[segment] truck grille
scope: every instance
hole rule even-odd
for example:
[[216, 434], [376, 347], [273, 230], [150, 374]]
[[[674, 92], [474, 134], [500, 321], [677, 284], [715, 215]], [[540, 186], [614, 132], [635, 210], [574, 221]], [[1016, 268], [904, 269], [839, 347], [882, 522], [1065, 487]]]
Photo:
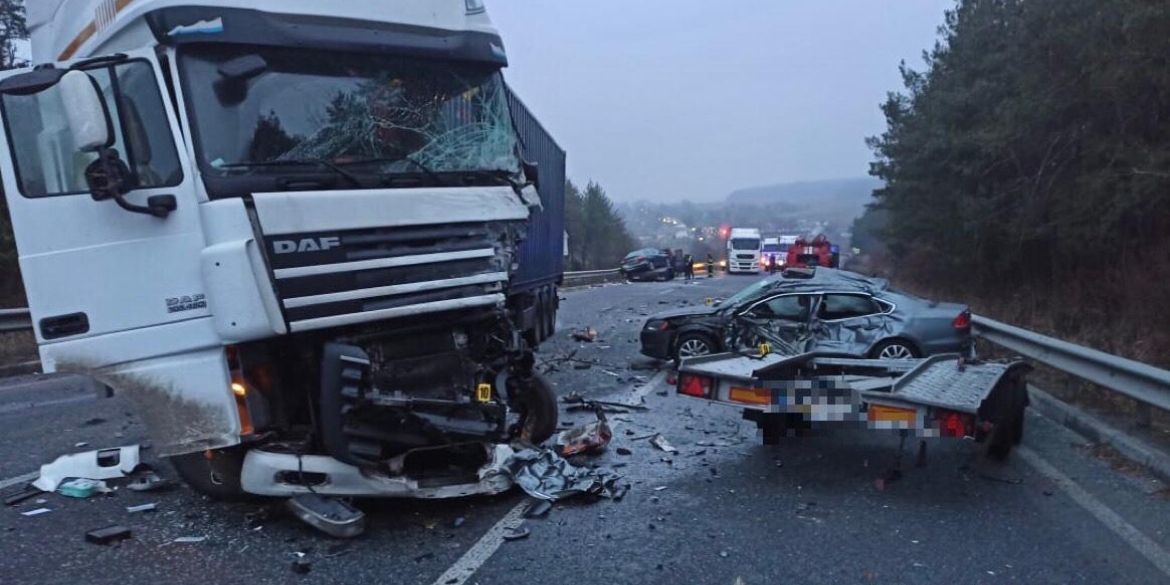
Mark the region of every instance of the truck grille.
[[754, 255], [750, 254], [739, 254], [738, 253], [737, 258], [741, 260], [750, 260], [754, 259]]
[[508, 230], [505, 224], [474, 223], [366, 229], [340, 232], [292, 234], [266, 237], [265, 242], [278, 296], [291, 331], [307, 330], [424, 313], [495, 304], [501, 302], [511, 263], [511, 247], [500, 246]]

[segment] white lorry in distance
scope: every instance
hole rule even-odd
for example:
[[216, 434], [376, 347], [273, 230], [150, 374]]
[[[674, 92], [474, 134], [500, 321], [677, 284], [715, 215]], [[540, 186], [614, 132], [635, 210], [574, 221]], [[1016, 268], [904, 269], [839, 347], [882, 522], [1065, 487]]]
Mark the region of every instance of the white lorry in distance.
[[732, 228], [727, 242], [728, 258], [728, 273], [758, 273], [761, 267], [760, 256], [762, 241], [760, 230], [756, 228]]
[[562, 259], [564, 154], [504, 83], [505, 46], [479, 0], [379, 0], [329, 3], [312, 0], [39, 0], [27, 4], [35, 68], [0, 73], [0, 170], [44, 371], [89, 374], [135, 404], [159, 452], [195, 490], [219, 498], [292, 495], [449, 497], [502, 492], [513, 485], [503, 466], [516, 439], [540, 443], [557, 428], [556, 396], [534, 368], [533, 346], [552, 334]]

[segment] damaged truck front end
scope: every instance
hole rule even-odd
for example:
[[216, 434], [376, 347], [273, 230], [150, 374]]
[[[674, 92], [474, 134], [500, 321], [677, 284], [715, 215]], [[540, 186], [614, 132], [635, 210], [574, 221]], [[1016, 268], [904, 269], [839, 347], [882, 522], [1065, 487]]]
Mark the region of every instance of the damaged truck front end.
[[[212, 497], [324, 495], [442, 497], [496, 493], [512, 486], [505, 468], [514, 444], [541, 443], [557, 429], [557, 408], [551, 386], [534, 371], [533, 349], [553, 332], [562, 258], [564, 154], [503, 81], [504, 45], [485, 13], [460, 0], [323, 9], [308, 0], [286, 2], [287, 14], [243, 7], [182, 6], [170, 1], [144, 0], [121, 12], [91, 41], [60, 54], [88, 57], [0, 75], [0, 106], [7, 132], [0, 133], [0, 175], [11, 212], [29, 302], [46, 370], [89, 374], [136, 404], [158, 450], [193, 488]], [[59, 30], [34, 21], [35, 46], [57, 43]], [[65, 277], [102, 284], [83, 295]], [[60, 230], [63, 220], [84, 230]]]

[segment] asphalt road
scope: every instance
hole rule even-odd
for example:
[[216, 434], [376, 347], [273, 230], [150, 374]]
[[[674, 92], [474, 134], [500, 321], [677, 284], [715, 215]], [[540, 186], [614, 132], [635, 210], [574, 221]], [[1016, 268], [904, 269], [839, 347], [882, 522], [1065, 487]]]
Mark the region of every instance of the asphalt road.
[[[183, 486], [150, 495], [119, 490], [112, 496], [80, 501], [53, 494], [0, 510], [0, 583], [106, 583], [124, 585], [170, 583], [482, 583], [771, 583], [1138, 584], [1170, 583], [1170, 502], [1163, 484], [1133, 469], [1038, 415], [1029, 415], [1024, 449], [999, 466], [980, 461], [976, 445], [961, 441], [932, 441], [926, 467], [913, 466], [912, 443], [906, 445], [902, 479], [879, 488], [874, 481], [896, 463], [900, 440], [894, 435], [861, 432], [835, 433], [764, 447], [753, 426], [731, 409], [704, 405], [667, 393], [666, 372], [639, 369], [637, 332], [646, 314], [715, 296], [725, 296], [752, 282], [752, 277], [615, 285], [566, 291], [557, 334], [539, 353], [560, 393], [621, 400], [643, 397], [649, 410], [613, 415], [615, 442], [591, 463], [624, 475], [633, 488], [622, 501], [563, 501], [543, 520], [519, 517], [529, 500], [518, 490], [499, 497], [435, 502], [357, 501], [368, 516], [368, 532], [354, 541], [334, 541], [284, 514], [279, 504], [225, 504], [206, 501]], [[8, 380], [0, 391], [0, 484], [6, 492], [40, 465], [63, 453], [147, 441], [143, 428], [119, 397], [99, 399], [76, 378]], [[134, 537], [116, 547], [87, 544], [84, 532], [113, 524], [131, 527]], [[673, 455], [653, 448], [644, 437], [660, 431], [680, 452]], [[500, 542], [501, 528], [522, 524], [532, 535], [525, 540]], [[601, 333], [596, 343], [573, 342], [568, 333], [589, 326]], [[309, 574], [295, 574], [289, 568], [298, 552], [312, 562]], [[159, 504], [156, 512], [129, 514], [125, 507], [150, 502]], [[142, 455], [166, 476], [174, 473], [147, 450]], [[587, 370], [562, 359], [576, 348], [575, 358], [593, 363]], [[563, 413], [563, 421], [583, 422], [592, 415]], [[206, 537], [199, 543], [173, 543], [182, 536]], [[21, 514], [38, 507], [52, 510], [36, 517]]]

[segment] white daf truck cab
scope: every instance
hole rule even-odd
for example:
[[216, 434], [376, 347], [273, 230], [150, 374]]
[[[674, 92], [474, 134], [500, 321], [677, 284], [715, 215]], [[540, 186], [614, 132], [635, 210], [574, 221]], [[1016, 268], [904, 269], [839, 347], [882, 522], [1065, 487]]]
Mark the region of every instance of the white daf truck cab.
[[541, 442], [557, 428], [555, 396], [533, 368], [533, 346], [553, 330], [548, 291], [518, 297], [511, 288], [528, 222], [541, 208], [535, 166], [523, 160], [501, 72], [507, 53], [480, 0], [379, 0], [326, 3], [315, 0], [40, 0], [27, 4], [35, 68], [0, 73], [0, 169], [40, 352], [45, 371], [89, 374], [135, 403], [159, 451], [195, 489], [216, 497], [299, 494], [437, 497], [500, 492], [512, 486], [502, 466], [515, 441]]
[[728, 273], [758, 273], [760, 269], [760, 255], [762, 247], [762, 240], [760, 230], [756, 228], [732, 228], [727, 242], [728, 254]]

